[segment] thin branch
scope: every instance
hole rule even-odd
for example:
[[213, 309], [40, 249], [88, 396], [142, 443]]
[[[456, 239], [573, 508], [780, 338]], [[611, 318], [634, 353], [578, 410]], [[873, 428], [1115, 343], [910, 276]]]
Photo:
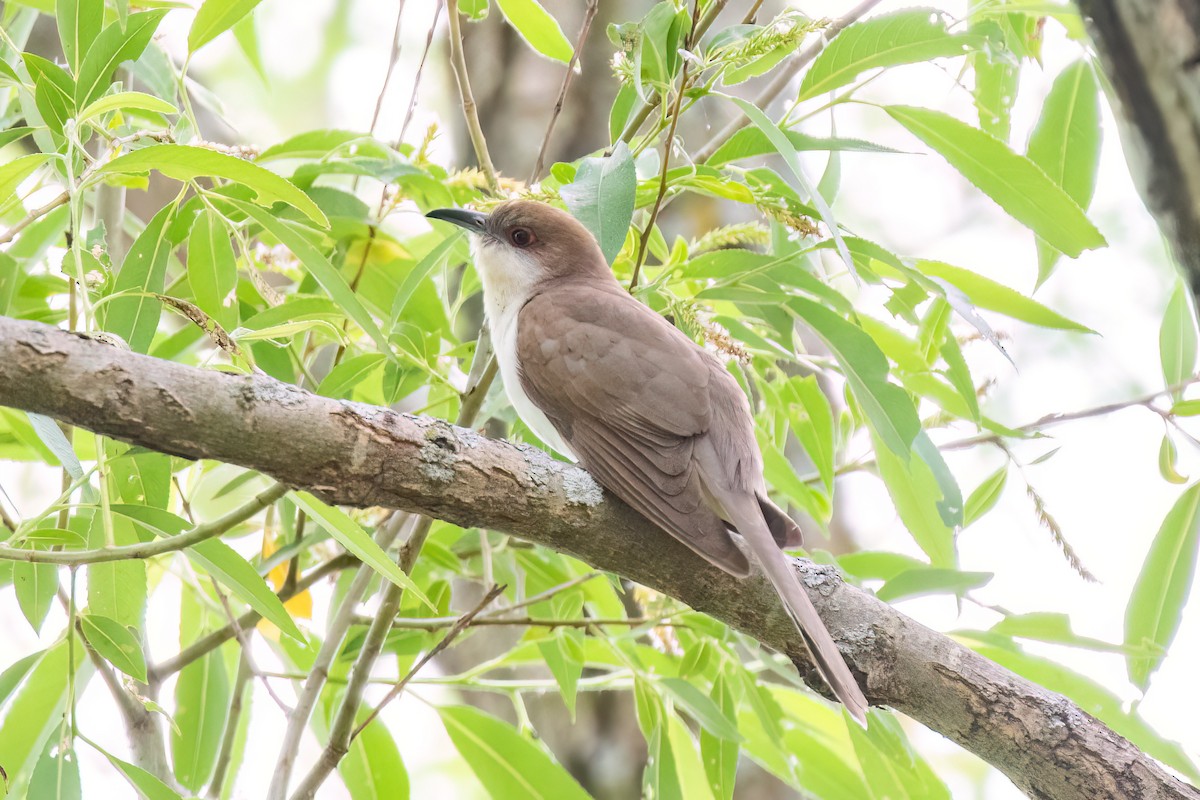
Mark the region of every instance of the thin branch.
[[372, 135], [375, 133], [385, 96], [401, 53], [401, 22], [405, 0], [397, 0], [397, 7], [396, 18], [391, 49], [383, 83], [377, 97], [369, 130]]
[[[754, 99], [754, 105], [763, 109], [771, 102], [790, 84], [791, 80], [823, 50], [826, 44], [846, 27], [856, 21], [876, 6], [882, 0], [865, 0], [843, 16], [833, 21], [823, 32], [820, 39], [798, 54], [776, 71], [773, 78]], [[716, 152], [718, 148], [749, 123], [749, 118], [740, 112], [736, 116], [698, 151], [694, 154], [692, 160], [697, 163], [704, 163]]]
[[458, 0], [447, 0], [447, 7], [450, 31], [450, 52], [451, 62], [469, 135], [480, 169], [483, 173], [490, 191], [494, 194], [499, 190], [498, 178], [493, 165], [479, 118], [478, 111], [471, 89], [463, 45], [460, 15], [458, 9]]
[[197, 525], [186, 533], [142, 543], [84, 550], [48, 551], [0, 546], [0, 560], [7, 560], [75, 566], [113, 561], [145, 559], [171, 552], [181, 550], [222, 534], [252, 517], [287, 493], [288, 487], [276, 483], [248, 502], [213, 521]]
[[[241, 718], [246, 706], [246, 689], [256, 671], [251, 665], [248, 655], [243, 648], [232, 692], [229, 713], [208, 792], [209, 800], [218, 800], [223, 793], [234, 753], [234, 747]], [[259, 673], [267, 683], [265, 675]]]
[[52, 211], [68, 203], [70, 199], [70, 192], [64, 191], [48, 203], [29, 212], [24, 218], [13, 225], [10, 229], [0, 236], [0, 244], [11, 242], [19, 233], [31, 224]]
[[458, 618], [438, 643], [419, 659], [402, 679], [398, 681], [388, 693], [367, 716], [350, 734], [349, 741], [351, 742], [381, 713], [383, 709], [402, 693], [407, 684], [434, 658], [450, 646], [459, 635], [472, 625], [475, 618], [495, 600], [503, 591], [505, 587], [501, 585], [493, 585], [477, 605], [471, 610]]
[[[542, 618], [527, 616], [512, 617], [506, 616], [482, 616], [474, 619], [471, 623], [473, 627], [486, 626], [514, 626], [560, 628], [579, 628], [586, 629], [596, 626], [617, 626], [638, 627], [645, 625], [651, 625], [665, 627], [688, 627], [684, 624], [674, 623], [664, 618], [649, 617], [615, 618], [591, 618], [569, 619]], [[462, 617], [418, 618], [397, 617], [391, 626], [398, 629], [434, 631], [454, 626]], [[355, 625], [368, 626], [375, 618], [361, 615], [355, 617]]]
[[430, 26], [428, 30], [424, 47], [418, 67], [413, 80], [413, 86], [406, 114], [396, 143], [402, 142], [414, 115], [418, 97], [418, 92], [428, 56], [442, 9], [444, 5], [444, 0], [438, 0]]
[[583, 20], [572, 55], [563, 78], [553, 111], [547, 126], [540, 148], [528, 181], [529, 185], [535, 183], [541, 173], [547, 148], [559, 116], [564, 106], [566, 96], [574, 77], [576, 69], [593, 21], [598, 11], [599, 0], [588, 0]]

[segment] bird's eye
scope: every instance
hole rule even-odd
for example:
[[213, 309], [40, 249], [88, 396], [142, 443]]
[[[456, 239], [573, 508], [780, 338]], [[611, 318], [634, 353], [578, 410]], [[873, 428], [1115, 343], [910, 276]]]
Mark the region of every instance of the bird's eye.
[[534, 243], [536, 239], [533, 233], [527, 228], [519, 227], [513, 229], [509, 234], [510, 240], [514, 246], [522, 248], [526, 247]]

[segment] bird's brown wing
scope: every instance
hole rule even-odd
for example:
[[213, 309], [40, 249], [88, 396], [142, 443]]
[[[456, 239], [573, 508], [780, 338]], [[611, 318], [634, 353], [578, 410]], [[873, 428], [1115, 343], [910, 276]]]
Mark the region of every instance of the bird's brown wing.
[[705, 492], [693, 454], [697, 438], [706, 435], [713, 420], [709, 392], [714, 373], [708, 357], [666, 321], [623, 292], [567, 284], [550, 287], [530, 300], [519, 314], [517, 342], [522, 388], [552, 423], [584, 467], [608, 490], [711, 562], [734, 575], [748, 575], [749, 562], [735, 544], [724, 521], [705, 503]]

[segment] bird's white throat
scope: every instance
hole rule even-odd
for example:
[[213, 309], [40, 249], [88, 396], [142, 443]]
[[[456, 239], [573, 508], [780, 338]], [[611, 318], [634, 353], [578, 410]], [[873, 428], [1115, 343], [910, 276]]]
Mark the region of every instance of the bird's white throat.
[[518, 317], [521, 309], [531, 297], [541, 277], [541, 268], [535, 259], [525, 253], [501, 243], [481, 244], [475, 246], [475, 265], [484, 289], [485, 311], [502, 380], [512, 406], [522, 420], [546, 445], [572, 460], [574, 456], [545, 415], [526, 394], [521, 383], [517, 355]]

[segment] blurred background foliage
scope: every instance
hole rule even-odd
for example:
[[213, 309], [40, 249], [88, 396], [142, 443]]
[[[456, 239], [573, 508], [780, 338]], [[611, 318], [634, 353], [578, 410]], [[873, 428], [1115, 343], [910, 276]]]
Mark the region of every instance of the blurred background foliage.
[[[479, 288], [465, 236], [425, 222], [424, 210], [522, 195], [562, 205], [583, 219], [634, 294], [725, 359], [752, 399], [771, 489], [805, 523], [807, 554], [1025, 677], [1063, 694], [1181, 774], [1197, 779], [1191, 717], [1170, 700], [1176, 666], [1199, 645], [1179, 634], [1194, 573], [1200, 489], [1185, 476], [1194, 463], [1195, 316], [1127, 182], [1097, 67], [1073, 8], [1024, 0], [988, 0], [945, 8], [705, 0], [399, 2], [207, 0], [203, 3], [24, 0], [3, 3], [0, 78], [1, 314], [69, 327], [145, 354], [211, 369], [261, 372], [321, 394], [450, 419], [535, 444], [488, 371]], [[328, 796], [664, 797], [1009, 797], [1016, 790], [982, 762], [886, 710], [864, 732], [803, 686], [787, 662], [722, 624], [565, 556], [500, 535], [434, 522], [407, 576], [383, 553], [402, 531], [383, 510], [341, 511], [228, 464], [192, 463], [0, 408], [1, 587], [6, 651], [0, 682], [0, 759], [13, 797], [143, 796], [259, 797], [308, 768], [332, 736], [351, 744]], [[367, 721], [348, 685], [387, 582], [339, 555], [344, 547], [406, 590], [364, 696], [372, 707], [448, 633], [454, 640], [351, 740], [347, 726]], [[184, 535], [199, 543], [149, 558], [106, 560], [106, 549]], [[163, 741], [129, 745], [107, 729], [148, 710]], [[471, 101], [451, 66], [460, 30]], [[485, 611], [476, 606], [493, 583], [507, 588]], [[1132, 428], [1110, 414], [1149, 409]], [[479, 611], [462, 632], [456, 614]]]

